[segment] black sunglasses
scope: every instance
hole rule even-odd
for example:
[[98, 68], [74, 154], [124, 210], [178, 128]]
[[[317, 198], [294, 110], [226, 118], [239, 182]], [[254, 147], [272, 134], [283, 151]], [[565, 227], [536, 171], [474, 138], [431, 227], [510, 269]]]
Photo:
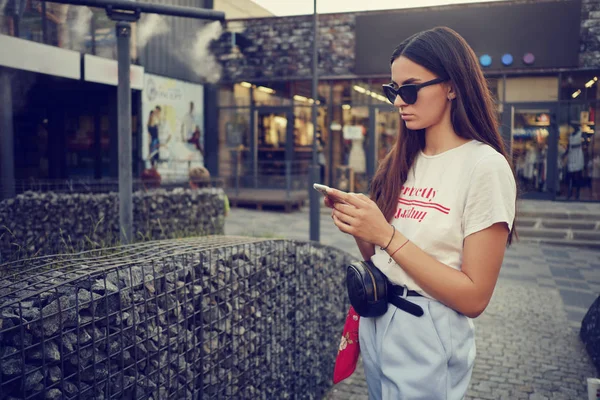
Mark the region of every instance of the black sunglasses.
[[401, 86], [396, 89], [393, 84], [386, 84], [382, 86], [385, 95], [390, 102], [390, 103], [394, 104], [396, 97], [400, 96], [403, 101], [407, 104], [415, 104], [418, 96], [418, 92], [421, 88], [433, 85], [444, 82], [448, 79], [437, 78], [420, 84], [406, 84]]

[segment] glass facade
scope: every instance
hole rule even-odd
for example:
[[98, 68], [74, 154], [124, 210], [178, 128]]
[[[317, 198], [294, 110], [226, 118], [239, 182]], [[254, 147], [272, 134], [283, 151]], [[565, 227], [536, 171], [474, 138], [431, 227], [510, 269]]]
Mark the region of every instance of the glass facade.
[[[520, 191], [524, 198], [594, 201], [600, 201], [600, 142], [594, 135], [595, 116], [600, 105], [597, 101], [600, 71], [574, 71], [570, 73], [487, 77], [489, 89], [496, 103], [502, 135], [510, 148]], [[277, 161], [283, 166], [275, 174], [284, 173], [286, 161], [294, 174], [306, 179], [308, 175], [315, 129], [312, 125], [311, 81], [288, 81], [256, 84], [243, 82], [233, 85], [223, 85], [220, 89], [220, 175], [258, 187], [268, 187], [273, 178], [259, 179], [267, 169], [259, 166]], [[381, 85], [389, 82], [386, 78], [320, 81], [318, 91], [318, 112], [316, 132], [321, 182], [345, 190], [365, 193], [378, 164], [390, 151], [396, 139], [401, 121], [397, 112], [382, 95]]]
[[[116, 59], [116, 44], [115, 23], [107, 17], [104, 9], [32, 0], [20, 2], [9, 1], [0, 15], [0, 33], [28, 40], [107, 58]], [[132, 61], [137, 59], [137, 49], [135, 43], [135, 33], [136, 25], [135, 22], [132, 26]]]
[[600, 201], [600, 141], [595, 134], [595, 116], [600, 107], [599, 103], [595, 101], [585, 101], [583, 102], [573, 102], [561, 103], [559, 123], [558, 152], [558, 183], [557, 198], [562, 199], [587, 200]]

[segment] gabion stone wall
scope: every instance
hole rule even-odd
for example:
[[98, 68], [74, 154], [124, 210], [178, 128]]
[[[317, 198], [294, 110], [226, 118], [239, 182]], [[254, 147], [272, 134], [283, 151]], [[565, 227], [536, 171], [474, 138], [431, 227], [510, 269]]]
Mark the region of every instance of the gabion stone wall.
[[[312, 72], [312, 15], [263, 19], [253, 19], [229, 22], [233, 29], [252, 43], [249, 47], [244, 47], [240, 54], [232, 53], [231, 36], [223, 35], [218, 41], [214, 42], [212, 50], [223, 67], [222, 81], [237, 81], [245, 79], [296, 77], [310, 77]], [[356, 16], [352, 13], [345, 14], [324, 14], [319, 16], [319, 75], [346, 75], [354, 73], [355, 22]], [[304, 95], [311, 97], [310, 93]]]
[[202, 238], [142, 243], [117, 249], [106, 255], [98, 251], [69, 256], [47, 257], [16, 262], [2, 267], [0, 282], [0, 399], [227, 399], [320, 399], [331, 385], [332, 374], [347, 304], [343, 279], [350, 256], [336, 249], [303, 242], [211, 236]]
[[[119, 222], [118, 193], [71, 193], [65, 194], [28, 192], [13, 199], [0, 201], [0, 263], [29, 256], [62, 253], [111, 246], [119, 242]], [[170, 190], [159, 189], [146, 192], [135, 192], [133, 196], [134, 230], [134, 241], [214, 234], [222, 234], [224, 230], [224, 193], [221, 189], [210, 188], [197, 190], [176, 189]]]
[[582, 0], [581, 26], [580, 53], [580, 67], [597, 68], [600, 64], [600, 38], [599, 34], [600, 30], [600, 3], [596, 0]]

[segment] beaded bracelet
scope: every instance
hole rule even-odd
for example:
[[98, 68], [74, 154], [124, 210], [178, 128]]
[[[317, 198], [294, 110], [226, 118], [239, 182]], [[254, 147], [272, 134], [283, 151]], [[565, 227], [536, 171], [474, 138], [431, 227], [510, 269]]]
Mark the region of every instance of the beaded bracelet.
[[386, 247], [380, 247], [381, 250], [384, 251], [387, 249], [393, 240], [394, 236], [395, 236], [395, 232], [396, 230], [394, 225], [391, 225], [393, 229], [393, 233], [391, 238]]

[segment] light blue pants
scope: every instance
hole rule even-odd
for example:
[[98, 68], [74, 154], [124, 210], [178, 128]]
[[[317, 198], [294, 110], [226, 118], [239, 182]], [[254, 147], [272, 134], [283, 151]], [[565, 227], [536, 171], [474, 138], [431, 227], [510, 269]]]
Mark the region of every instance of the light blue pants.
[[369, 400], [460, 400], [465, 396], [470, 381], [476, 353], [473, 324], [470, 319], [438, 302], [427, 298], [410, 296], [406, 299], [421, 306], [425, 315], [416, 317], [390, 304], [387, 313], [377, 318], [361, 318], [359, 326], [359, 342], [369, 393]]

